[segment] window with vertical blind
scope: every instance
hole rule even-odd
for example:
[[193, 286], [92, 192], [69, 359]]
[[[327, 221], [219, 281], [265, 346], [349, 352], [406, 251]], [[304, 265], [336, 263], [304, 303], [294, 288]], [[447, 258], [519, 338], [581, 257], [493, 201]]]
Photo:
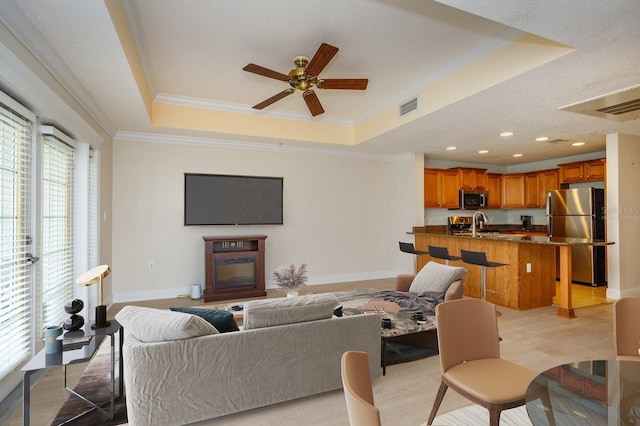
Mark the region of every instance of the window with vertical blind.
[[[31, 219], [30, 197], [32, 192], [31, 179], [31, 159], [32, 129], [35, 117], [26, 118], [0, 102], [0, 343], [0, 378], [4, 377], [30, 356], [32, 337], [32, 267], [29, 260], [33, 251], [30, 225]], [[7, 101], [3, 96], [0, 100]]]
[[73, 142], [54, 128], [45, 125], [42, 129], [42, 199], [41, 203], [42, 213], [42, 308], [42, 328], [56, 324], [60, 325], [68, 315], [64, 310], [65, 303], [73, 298], [73, 262], [74, 258], [73, 243], [73, 197], [74, 151]]

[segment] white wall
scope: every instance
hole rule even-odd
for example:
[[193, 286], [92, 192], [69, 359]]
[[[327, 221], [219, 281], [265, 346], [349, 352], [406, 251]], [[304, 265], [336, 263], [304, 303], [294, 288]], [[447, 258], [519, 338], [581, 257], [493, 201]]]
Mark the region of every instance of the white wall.
[[627, 296], [640, 296], [640, 284], [638, 280], [637, 254], [640, 249], [640, 190], [637, 183], [640, 179], [640, 137], [620, 134], [608, 134], [607, 139], [607, 189], [606, 194], [607, 224], [607, 240], [616, 243], [607, 248], [608, 258], [608, 280], [607, 297], [617, 299]]
[[[280, 264], [308, 262], [309, 284], [327, 283], [394, 276], [397, 272], [407, 272], [407, 261], [399, 253], [397, 242], [414, 226], [415, 198], [414, 159], [410, 156], [391, 159], [339, 155], [321, 151], [270, 149], [236, 149], [220, 144], [191, 144], [166, 136], [162, 138], [163, 143], [150, 141], [145, 137], [128, 134], [127, 139], [115, 138], [113, 153], [113, 248], [112, 281], [114, 302], [174, 297], [181, 293], [189, 293], [192, 283], [204, 283], [204, 249], [203, 236], [264, 234], [268, 236], [266, 243], [266, 264], [267, 288], [271, 288], [270, 272]], [[284, 177], [284, 226], [213, 226], [183, 227], [183, 189], [185, 172], [256, 175]], [[155, 271], [148, 270], [148, 261], [155, 262]]]

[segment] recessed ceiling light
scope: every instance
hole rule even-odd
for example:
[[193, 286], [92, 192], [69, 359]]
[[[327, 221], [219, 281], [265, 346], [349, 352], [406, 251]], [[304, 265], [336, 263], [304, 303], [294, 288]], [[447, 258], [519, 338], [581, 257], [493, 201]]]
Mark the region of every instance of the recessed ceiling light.
[[585, 142], [575, 142], [571, 144], [573, 145], [571, 146], [580, 146], [585, 145]]
[[546, 137], [538, 137], [534, 140], [536, 141], [540, 141], [538, 142], [545, 141], [546, 141], [550, 138]]
[[501, 138], [502, 137], [506, 137], [513, 136], [514, 133], [510, 131], [507, 131], [500, 133]]
[[516, 153], [518, 154], [513, 154], [513, 157], [522, 157], [523, 155], [524, 154]]
[[485, 154], [489, 152], [489, 150], [481, 150], [477, 152], [480, 154]]
[[455, 150], [458, 148], [454, 146], [450, 146], [445, 149], [451, 151], [453, 150]]

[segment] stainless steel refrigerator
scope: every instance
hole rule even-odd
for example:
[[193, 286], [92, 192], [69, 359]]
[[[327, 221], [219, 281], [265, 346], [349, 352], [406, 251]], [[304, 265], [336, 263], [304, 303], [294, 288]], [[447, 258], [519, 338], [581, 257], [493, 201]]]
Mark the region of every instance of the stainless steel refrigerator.
[[[599, 188], [576, 188], [551, 191], [547, 193], [547, 209], [548, 235], [553, 237], [580, 238], [605, 240], [605, 233], [604, 190]], [[604, 246], [599, 247], [585, 246], [573, 246], [572, 251], [572, 280], [576, 283], [595, 286], [606, 285], [605, 276], [606, 251]]]

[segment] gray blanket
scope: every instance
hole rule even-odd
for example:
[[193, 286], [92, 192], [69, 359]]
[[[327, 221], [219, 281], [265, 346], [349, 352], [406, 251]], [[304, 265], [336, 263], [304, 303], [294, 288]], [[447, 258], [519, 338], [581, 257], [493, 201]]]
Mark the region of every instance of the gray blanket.
[[372, 297], [373, 300], [383, 300], [397, 303], [400, 307], [400, 312], [423, 312], [423, 315], [428, 316], [435, 316], [435, 306], [444, 301], [444, 293], [438, 292], [426, 292], [419, 294], [408, 292], [404, 292], [392, 290], [382, 290]]

